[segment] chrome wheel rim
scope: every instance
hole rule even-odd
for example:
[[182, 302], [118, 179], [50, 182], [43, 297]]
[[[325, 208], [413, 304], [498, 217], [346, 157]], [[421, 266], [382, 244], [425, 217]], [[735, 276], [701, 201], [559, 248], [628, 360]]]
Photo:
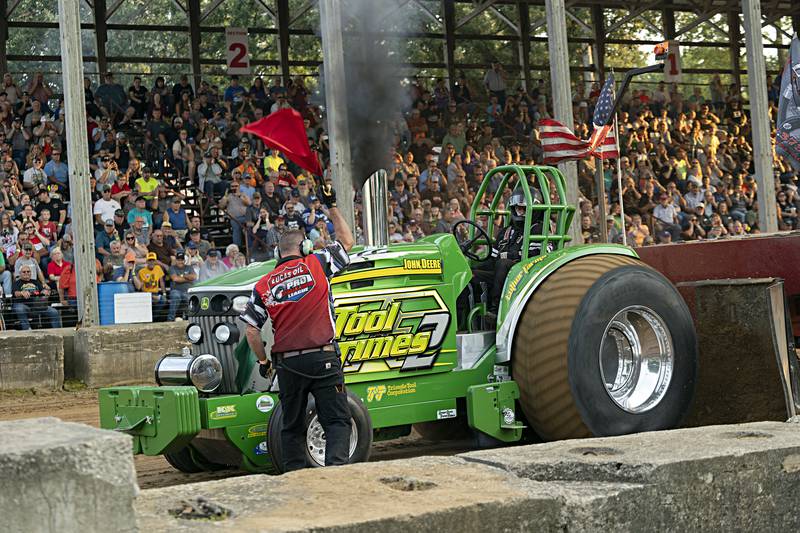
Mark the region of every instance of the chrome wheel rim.
[[651, 309], [643, 306], [632, 306], [619, 311], [606, 326], [601, 342], [599, 358], [601, 377], [607, 394], [618, 407], [627, 412], [636, 414], [646, 412], [656, 407], [665, 397], [670, 384], [674, 365], [674, 349], [670, 333], [663, 319]]
[[[315, 414], [308, 427], [307, 432], [307, 448], [309, 456], [317, 466], [325, 466], [325, 434], [317, 415]], [[349, 442], [349, 453], [348, 457], [352, 458], [358, 442], [358, 435], [355, 421], [351, 419], [351, 432]]]

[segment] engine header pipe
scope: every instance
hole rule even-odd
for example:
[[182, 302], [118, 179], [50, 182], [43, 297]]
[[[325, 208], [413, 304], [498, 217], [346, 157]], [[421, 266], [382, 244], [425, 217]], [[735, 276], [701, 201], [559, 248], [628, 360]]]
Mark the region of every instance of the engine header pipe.
[[388, 245], [388, 192], [387, 171], [380, 169], [371, 175], [365, 183], [362, 192], [363, 203], [362, 220], [364, 231], [364, 244], [368, 247], [378, 247]]

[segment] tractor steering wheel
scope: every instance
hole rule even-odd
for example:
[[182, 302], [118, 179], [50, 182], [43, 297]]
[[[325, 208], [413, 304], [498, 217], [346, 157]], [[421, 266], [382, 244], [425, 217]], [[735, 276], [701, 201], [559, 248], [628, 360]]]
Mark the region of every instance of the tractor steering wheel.
[[[492, 241], [488, 234], [480, 225], [469, 219], [464, 219], [455, 223], [452, 227], [452, 232], [455, 237], [464, 256], [478, 262], [486, 262], [491, 256]], [[477, 234], [471, 239], [463, 241], [459, 240], [459, 234], [458, 229], [461, 224], [471, 226], [475, 228]], [[485, 240], [487, 246], [485, 256], [480, 256], [470, 250], [481, 239]]]

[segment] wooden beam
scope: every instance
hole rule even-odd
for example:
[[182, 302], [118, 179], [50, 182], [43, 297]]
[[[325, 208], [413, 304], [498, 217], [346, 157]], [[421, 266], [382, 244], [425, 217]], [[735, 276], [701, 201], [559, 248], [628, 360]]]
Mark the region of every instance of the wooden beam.
[[606, 34], [605, 25], [605, 19], [602, 6], [597, 5], [591, 7], [591, 20], [594, 31], [594, 56], [595, 72], [598, 82], [602, 83], [605, 77], [605, 59], [606, 45], [605, 38]]
[[109, 6], [107, 6], [106, 15], [106, 21], [108, 21], [116, 12], [122, 5], [126, 0], [116, 0]]
[[289, 56], [290, 36], [289, 32], [290, 26], [289, 0], [277, 0], [277, 23], [279, 35], [278, 41], [279, 49], [279, 58], [281, 65], [281, 70], [284, 86], [288, 86], [290, 78], [289, 61]]
[[520, 44], [519, 48], [520, 54], [520, 66], [522, 70], [523, 82], [526, 90], [532, 90], [533, 84], [531, 75], [530, 62], [530, 11], [529, 4], [522, 2], [518, 2], [517, 6], [519, 25]]
[[8, 72], [7, 47], [7, 43], [9, 34], [8, 27], [8, 5], [7, 0], [0, 0], [0, 73]]
[[455, 31], [457, 23], [455, 13], [455, 0], [442, 0], [442, 4], [444, 24], [444, 55], [451, 95], [454, 91], [456, 78], [455, 60], [454, 56], [455, 44]]
[[483, 12], [494, 4], [497, 0], [485, 0], [474, 7], [472, 11], [465, 16], [464, 18], [458, 21], [455, 26], [455, 30], [463, 26], [468, 23]]
[[412, 3], [418, 7], [423, 13], [427, 18], [436, 24], [442, 25], [442, 21], [440, 17], [439, 17], [434, 13], [424, 4], [418, 0], [412, 0]]
[[207, 17], [211, 15], [225, 0], [213, 0], [202, 12], [199, 17], [199, 21], [201, 22], [207, 19]]
[[739, 15], [738, 11], [728, 11], [727, 18], [729, 30], [729, 35], [730, 45], [729, 49], [731, 68], [733, 75], [734, 81], [741, 89], [741, 69], [740, 58], [741, 52], [740, 48], [741, 36]]
[[106, 48], [108, 39], [106, 23], [107, 17], [106, 0], [95, 0], [94, 5], [93, 14], [95, 26], [95, 38], [97, 62], [97, 67], [100, 74], [100, 83], [103, 82], [102, 76], [107, 70]]
[[187, 16], [189, 28], [190, 60], [193, 79], [193, 86], [195, 91], [198, 90], [202, 79], [201, 46], [202, 32], [200, 28], [200, 22], [203, 14], [201, 11], [200, 0], [187, 0]]
[[665, 40], [670, 40], [675, 39], [676, 35], [676, 30], [675, 11], [671, 9], [663, 9], [662, 12], [662, 27], [663, 35]]
[[661, 2], [658, 0], [654, 0], [644, 4], [630, 11], [628, 15], [619, 19], [612, 24], [608, 26], [607, 31], [609, 34], [614, 32], [625, 24], [637, 18], [646, 11], [657, 7]]
[[301, 17], [315, 5], [317, 4], [317, 0], [309, 0], [299, 8], [290, 19], [289, 23], [289, 27], [293, 26], [297, 21]]

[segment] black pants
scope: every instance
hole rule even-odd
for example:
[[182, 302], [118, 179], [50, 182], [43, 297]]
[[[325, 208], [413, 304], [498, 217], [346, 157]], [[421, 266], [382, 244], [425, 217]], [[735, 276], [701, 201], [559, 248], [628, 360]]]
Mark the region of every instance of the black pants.
[[[277, 372], [280, 388], [279, 394], [283, 412], [283, 426], [281, 436], [281, 444], [285, 472], [306, 468], [308, 465], [306, 457], [306, 424], [308, 393], [314, 396], [318, 418], [326, 437], [325, 466], [346, 464], [349, 459], [349, 441], [351, 430], [350, 415], [339, 356], [334, 352], [319, 352], [304, 354], [286, 359], [278, 358]], [[299, 375], [295, 372], [316, 377], [316, 379]]]
[[495, 313], [498, 311], [500, 299], [502, 295], [503, 288], [509, 271], [518, 261], [509, 259], [497, 258], [499, 259], [490, 259], [482, 264], [479, 269], [472, 270], [476, 280], [489, 284], [489, 302], [488, 311]]

